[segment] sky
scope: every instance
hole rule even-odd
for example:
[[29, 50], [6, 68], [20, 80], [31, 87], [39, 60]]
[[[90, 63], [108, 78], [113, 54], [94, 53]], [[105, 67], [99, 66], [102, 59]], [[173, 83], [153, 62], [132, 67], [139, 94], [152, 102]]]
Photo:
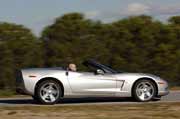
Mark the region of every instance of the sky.
[[167, 21], [167, 19], [171, 16], [180, 15], [180, 0], [0, 0], [0, 22], [9, 22], [19, 24], [21, 24], [29, 28], [37, 35], [39, 35], [44, 27], [53, 23], [55, 18], [56, 18], [63, 15], [64, 14], [74, 12], [78, 12], [82, 13], [88, 18], [95, 20], [100, 20], [104, 22], [110, 22], [130, 16], [136, 15], [140, 15], [144, 14], [149, 15], [155, 18], [156, 19], [163, 21]]

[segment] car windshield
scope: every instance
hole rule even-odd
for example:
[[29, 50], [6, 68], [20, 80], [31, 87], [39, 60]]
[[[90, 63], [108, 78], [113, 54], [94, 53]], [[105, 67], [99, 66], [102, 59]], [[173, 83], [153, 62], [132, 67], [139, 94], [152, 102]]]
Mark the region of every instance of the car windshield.
[[83, 62], [84, 65], [92, 69], [97, 69], [95, 70], [100, 69], [102, 70], [106, 73], [123, 73], [121, 71], [117, 71], [105, 65], [99, 63], [94, 60], [85, 60], [87, 61]]

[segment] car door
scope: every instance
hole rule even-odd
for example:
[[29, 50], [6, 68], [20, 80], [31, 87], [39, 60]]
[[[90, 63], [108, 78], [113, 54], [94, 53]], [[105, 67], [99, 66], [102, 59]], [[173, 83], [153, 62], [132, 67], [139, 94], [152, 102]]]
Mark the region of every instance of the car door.
[[96, 96], [113, 96], [117, 90], [116, 85], [116, 80], [114, 76], [112, 75], [107, 74], [101, 75], [96, 75], [93, 73], [83, 73], [73, 72], [69, 72], [68, 77], [69, 82], [72, 90], [72, 93], [76, 95]]

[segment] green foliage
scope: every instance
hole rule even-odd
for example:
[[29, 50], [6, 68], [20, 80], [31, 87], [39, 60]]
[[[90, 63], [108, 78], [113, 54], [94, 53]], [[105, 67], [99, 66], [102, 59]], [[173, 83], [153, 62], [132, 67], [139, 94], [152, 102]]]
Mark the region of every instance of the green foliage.
[[173, 24], [180, 25], [180, 16], [174, 16], [175, 17], [171, 17], [169, 20], [169, 22]]
[[27, 67], [34, 67], [41, 66], [43, 65], [42, 54], [43, 51], [39, 40], [32, 34], [30, 30], [20, 25], [5, 23], [0, 23], [0, 83], [0, 88], [15, 88], [15, 74], [16, 70]]
[[93, 58], [101, 62], [111, 66], [118, 70], [123, 70], [131, 72], [139, 72], [152, 73], [160, 76], [164, 78], [169, 80], [171, 83], [178, 84], [177, 82], [180, 78], [178, 74], [180, 70], [179, 52], [180, 48], [178, 45], [180, 36], [180, 30], [177, 26], [179, 18], [177, 17], [172, 17], [170, 22], [174, 24], [164, 24], [159, 21], [152, 20], [152, 17], [143, 15], [139, 16], [131, 17], [117, 21], [112, 23], [104, 24], [99, 21], [97, 22], [91, 20], [85, 19], [82, 14], [74, 13], [70, 13], [56, 19], [55, 23], [45, 28], [42, 34], [42, 39], [45, 46], [47, 59], [46, 61], [46, 66], [59, 66], [63, 64], [67, 65], [70, 61], [78, 64], [79, 70], [84, 68], [80, 65], [83, 60], [89, 58]]
[[77, 64], [79, 70], [86, 70], [81, 64], [85, 59], [92, 58], [111, 66], [115, 69], [119, 70], [123, 70], [127, 72], [141, 72], [155, 74], [167, 79], [172, 85], [180, 85], [180, 46], [179, 48], [180, 40], [180, 33], [179, 16], [171, 17], [168, 24], [165, 24], [159, 21], [155, 21], [152, 17], [143, 15], [126, 18], [115, 22], [106, 24], [99, 21], [95, 21], [87, 19], [82, 14], [76, 13], [69, 13], [57, 18], [53, 24], [44, 29], [40, 38], [39, 39], [32, 34], [31, 31], [23, 26], [9, 23], [0, 23], [0, 88], [15, 88], [15, 73], [17, 69], [33, 67], [51, 67], [66, 66], [72, 62]]
[[12, 89], [2, 89], [4, 90], [0, 90], [0, 97], [3, 98], [10, 97], [11, 96], [15, 96], [16, 94], [15, 90], [12, 91]]
[[104, 55], [105, 51], [106, 51], [102, 45], [104, 45], [103, 43], [98, 40], [96, 36], [95, 31], [99, 30], [94, 28], [97, 28], [99, 24], [89, 20], [84, 19], [83, 15], [75, 13], [70, 13], [72, 14], [68, 14], [56, 19], [56, 22], [52, 25], [46, 28], [42, 34], [42, 38], [45, 47], [46, 53], [47, 58], [46, 63], [47, 66], [59, 66], [63, 64], [66, 64], [70, 62], [74, 62], [78, 64], [79, 64], [86, 58], [91, 56], [95, 57], [99, 57], [99, 55]]

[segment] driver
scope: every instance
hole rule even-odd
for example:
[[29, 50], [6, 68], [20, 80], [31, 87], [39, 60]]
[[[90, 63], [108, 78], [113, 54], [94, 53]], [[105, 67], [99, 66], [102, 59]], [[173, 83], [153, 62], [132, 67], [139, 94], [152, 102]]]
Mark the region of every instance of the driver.
[[76, 65], [74, 64], [69, 64], [68, 69], [71, 71], [76, 72], [77, 70]]

